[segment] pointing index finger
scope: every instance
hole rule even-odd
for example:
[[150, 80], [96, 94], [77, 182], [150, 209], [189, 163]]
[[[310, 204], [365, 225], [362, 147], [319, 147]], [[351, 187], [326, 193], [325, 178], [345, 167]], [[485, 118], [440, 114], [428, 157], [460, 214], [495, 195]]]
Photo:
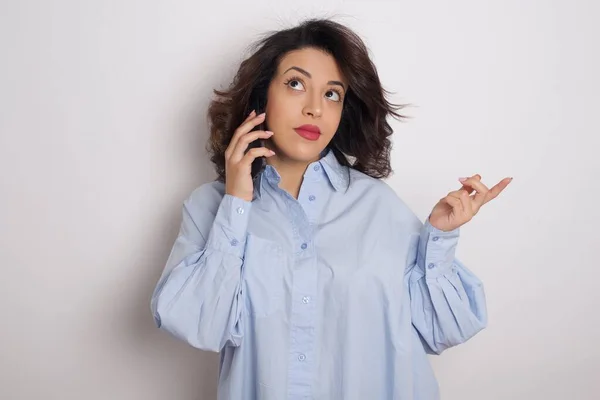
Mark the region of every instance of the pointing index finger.
[[514, 178], [507, 177], [500, 181], [500, 182], [490, 189], [490, 200], [498, 196], [508, 185], [512, 180]]

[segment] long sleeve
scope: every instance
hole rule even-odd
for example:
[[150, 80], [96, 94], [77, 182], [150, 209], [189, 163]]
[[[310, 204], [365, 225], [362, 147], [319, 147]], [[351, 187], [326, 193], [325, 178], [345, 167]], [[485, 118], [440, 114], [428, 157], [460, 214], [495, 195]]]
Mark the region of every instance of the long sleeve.
[[485, 327], [487, 323], [487, 313], [483, 286], [480, 280], [454, 257], [459, 235], [459, 229], [447, 232], [439, 230], [432, 226], [427, 219], [423, 225], [418, 239], [416, 257], [409, 278], [409, 287], [412, 321], [422, 340], [426, 345], [426, 351], [431, 354], [439, 354], [446, 349], [465, 342]]
[[241, 278], [249, 215], [252, 203], [226, 194], [222, 197], [207, 184], [196, 190], [184, 203], [180, 230], [165, 267], [152, 296], [151, 307], [157, 326], [195, 347], [205, 350], [218, 352], [225, 346], [240, 346], [243, 332]]

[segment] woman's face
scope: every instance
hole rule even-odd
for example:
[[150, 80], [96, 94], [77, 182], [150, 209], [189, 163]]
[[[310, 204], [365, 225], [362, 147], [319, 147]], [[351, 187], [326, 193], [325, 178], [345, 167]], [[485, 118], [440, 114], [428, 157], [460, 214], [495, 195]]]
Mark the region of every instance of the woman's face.
[[[341, 73], [334, 58], [321, 50], [310, 48], [288, 52], [282, 59], [268, 89], [268, 98], [266, 108], [266, 126], [274, 133], [269, 143], [280, 160], [305, 163], [318, 160], [320, 154], [332, 139], [340, 122], [344, 99], [348, 85]], [[313, 125], [321, 132], [308, 137], [301, 136], [304, 132], [296, 129], [304, 125]]]

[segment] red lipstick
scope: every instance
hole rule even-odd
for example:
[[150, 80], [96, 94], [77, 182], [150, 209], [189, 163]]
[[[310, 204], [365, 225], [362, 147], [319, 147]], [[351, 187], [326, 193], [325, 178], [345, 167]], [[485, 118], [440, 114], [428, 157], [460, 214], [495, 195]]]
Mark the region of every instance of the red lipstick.
[[318, 139], [320, 136], [320, 129], [318, 126], [312, 125], [303, 125], [296, 128], [295, 129], [296, 132], [305, 139], [313, 141]]

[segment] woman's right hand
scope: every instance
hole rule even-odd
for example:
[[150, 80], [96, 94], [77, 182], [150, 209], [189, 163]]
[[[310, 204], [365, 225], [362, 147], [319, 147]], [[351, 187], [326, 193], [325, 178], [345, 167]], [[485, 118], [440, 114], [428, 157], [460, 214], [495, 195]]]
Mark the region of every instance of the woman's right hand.
[[252, 162], [258, 157], [264, 156], [269, 157], [276, 153], [265, 147], [259, 147], [253, 148], [246, 152], [250, 143], [260, 138], [267, 139], [273, 135], [273, 132], [256, 130], [251, 132], [252, 129], [263, 122], [265, 118], [265, 113], [256, 116], [256, 112], [254, 110], [236, 130], [225, 153], [226, 193], [250, 202], [253, 198], [253, 182], [251, 174], [251, 170]]

